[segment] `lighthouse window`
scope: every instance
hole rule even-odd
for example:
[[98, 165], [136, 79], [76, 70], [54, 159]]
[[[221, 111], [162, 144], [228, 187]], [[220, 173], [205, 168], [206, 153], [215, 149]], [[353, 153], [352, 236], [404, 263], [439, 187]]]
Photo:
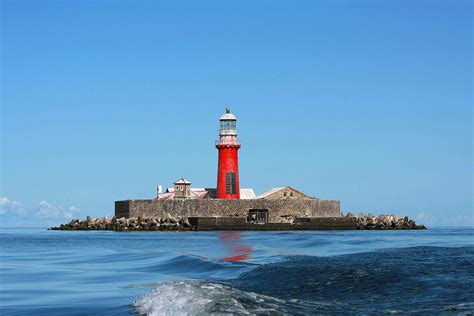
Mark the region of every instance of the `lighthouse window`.
[[226, 193], [229, 194], [236, 194], [236, 174], [234, 173], [226, 173]]
[[235, 130], [236, 128], [236, 121], [221, 121], [221, 130]]

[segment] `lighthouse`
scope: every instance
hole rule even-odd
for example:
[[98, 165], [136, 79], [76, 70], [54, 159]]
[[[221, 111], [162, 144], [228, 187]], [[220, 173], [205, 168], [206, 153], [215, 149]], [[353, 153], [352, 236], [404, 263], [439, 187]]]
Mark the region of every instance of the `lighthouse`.
[[218, 150], [218, 166], [217, 189], [216, 197], [219, 199], [240, 199], [240, 194], [238, 160], [238, 152], [240, 145], [237, 139], [238, 132], [236, 126], [237, 119], [231, 112], [230, 108], [227, 108], [225, 114], [220, 117], [219, 141], [216, 142], [216, 147]]

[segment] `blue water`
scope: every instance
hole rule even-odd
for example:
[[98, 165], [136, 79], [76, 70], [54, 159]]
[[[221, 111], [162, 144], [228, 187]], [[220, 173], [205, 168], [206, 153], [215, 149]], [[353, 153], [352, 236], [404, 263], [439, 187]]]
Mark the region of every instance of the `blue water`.
[[219, 314], [390, 314], [394, 313], [471, 315], [474, 311], [474, 228], [435, 228], [421, 231], [279, 232], [159, 232], [137, 233], [49, 231], [42, 229], [0, 229], [0, 315], [12, 315], [105, 314], [109, 315], [144, 314], [154, 315]]

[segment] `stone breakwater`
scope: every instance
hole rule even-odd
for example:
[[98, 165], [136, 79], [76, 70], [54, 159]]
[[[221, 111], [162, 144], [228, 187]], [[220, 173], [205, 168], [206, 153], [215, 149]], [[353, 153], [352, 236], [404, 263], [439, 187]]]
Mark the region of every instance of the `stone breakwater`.
[[[156, 218], [119, 218], [115, 217], [111, 218], [93, 218], [89, 216], [84, 220], [75, 219], [66, 224], [61, 224], [60, 226], [49, 228], [49, 230], [75, 230], [79, 231], [88, 230], [103, 230], [126, 231], [180, 231], [199, 230], [200, 227], [196, 227], [191, 224], [188, 218], [184, 217], [175, 218], [165, 213], [164, 217]], [[366, 215], [362, 214], [355, 216], [349, 213], [345, 217], [356, 218], [356, 225], [349, 228], [344, 226], [343, 229], [374, 230], [403, 230], [426, 229], [425, 225], [418, 225], [412, 220], [407, 217], [398, 217], [394, 215], [384, 215], [374, 216], [370, 214]], [[261, 228], [264, 228], [273, 224], [270, 223], [266, 224], [254, 224], [248, 223], [245, 225], [251, 225], [245, 230], [265, 230]], [[303, 224], [295, 223], [286, 223], [287, 227], [283, 227], [284, 230], [300, 229]], [[239, 229], [234, 225], [230, 225], [228, 229]], [[332, 227], [332, 229], [339, 229], [342, 227]]]
[[117, 217], [109, 218], [93, 218], [87, 215], [87, 218], [82, 221], [78, 219], [71, 220], [68, 224], [61, 224], [60, 226], [51, 228], [48, 230], [104, 230], [127, 231], [162, 231], [171, 230], [175, 231], [184, 230], [190, 230], [192, 227], [187, 218], [175, 218], [170, 216], [166, 216], [161, 218], [149, 218], [145, 219], [139, 218], [115, 218]]
[[[408, 218], [407, 216], [403, 217], [398, 217], [392, 214], [390, 215], [384, 215], [374, 216], [370, 213], [368, 215], [360, 214], [359, 216], [355, 216], [357, 220], [357, 229], [362, 230], [406, 230], [427, 229], [427, 227], [423, 225], [417, 225], [415, 221]], [[347, 213], [346, 217], [355, 217], [351, 213]]]

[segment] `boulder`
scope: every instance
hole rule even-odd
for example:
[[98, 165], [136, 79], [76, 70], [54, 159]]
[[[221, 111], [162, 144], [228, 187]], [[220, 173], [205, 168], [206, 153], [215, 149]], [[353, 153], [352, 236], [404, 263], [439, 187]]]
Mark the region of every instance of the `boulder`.
[[180, 218], [179, 225], [181, 225], [183, 227], [187, 228], [191, 228], [192, 226], [189, 222], [188, 218], [182, 218], [181, 220]]
[[178, 222], [178, 220], [173, 217], [169, 217], [168, 220], [169, 223], [173, 224], [177, 224]]

